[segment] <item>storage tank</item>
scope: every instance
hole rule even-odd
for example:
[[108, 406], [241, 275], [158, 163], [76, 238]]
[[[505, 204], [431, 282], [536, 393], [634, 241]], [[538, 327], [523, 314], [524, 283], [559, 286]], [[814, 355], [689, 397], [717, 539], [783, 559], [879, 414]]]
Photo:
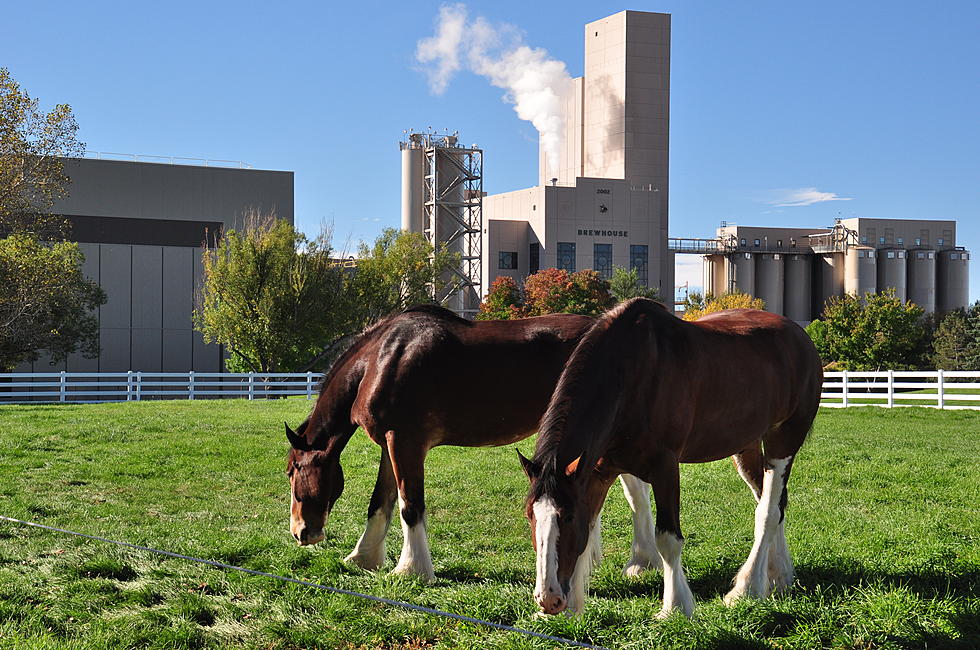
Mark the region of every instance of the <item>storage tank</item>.
[[401, 207], [401, 230], [409, 232], [422, 232], [424, 227], [423, 220], [424, 163], [423, 148], [410, 141], [401, 151], [402, 164]]
[[778, 253], [761, 253], [755, 255], [755, 297], [760, 298], [764, 301], [766, 310], [777, 314], [783, 314], [784, 271], [782, 255]]
[[755, 295], [755, 265], [752, 253], [746, 252], [731, 253], [727, 258], [727, 267], [730, 272], [728, 276], [731, 280], [730, 290], [745, 293], [751, 295]]
[[814, 301], [812, 314], [817, 317], [823, 312], [825, 304], [830, 298], [842, 296], [844, 287], [844, 268], [843, 253], [822, 253], [813, 256], [815, 265], [814, 276], [818, 283], [819, 288], [814, 290]]
[[877, 269], [877, 281], [878, 291], [884, 291], [889, 288], [894, 288], [896, 297], [902, 301], [906, 300], [906, 251], [901, 249], [879, 249], [877, 252], [878, 256]]
[[877, 276], [876, 267], [876, 252], [873, 248], [866, 246], [853, 246], [848, 248], [844, 254], [844, 292], [850, 294], [855, 294], [863, 298], [866, 293], [874, 293], [876, 289]]
[[784, 290], [783, 311], [784, 315], [794, 321], [802, 322], [811, 321], [811, 298], [812, 294], [811, 277], [811, 262], [810, 255], [800, 254], [788, 254], [784, 256]]
[[938, 280], [937, 285], [937, 295], [938, 311], [945, 312], [968, 306], [969, 298], [969, 252], [964, 250], [944, 250], [938, 252], [937, 271]]
[[703, 290], [705, 295], [709, 294], [716, 296], [723, 294], [727, 290], [725, 258], [723, 255], [706, 255], [702, 257], [704, 261], [703, 268]]
[[936, 295], [936, 255], [934, 250], [924, 249], [916, 249], [907, 252], [907, 299], [923, 308], [927, 312], [935, 312], [937, 304]]

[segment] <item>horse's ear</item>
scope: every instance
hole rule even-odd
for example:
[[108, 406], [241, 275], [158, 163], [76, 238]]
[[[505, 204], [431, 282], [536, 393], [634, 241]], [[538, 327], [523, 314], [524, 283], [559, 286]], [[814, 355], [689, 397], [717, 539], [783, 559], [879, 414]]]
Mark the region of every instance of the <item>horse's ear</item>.
[[530, 460], [525, 457], [518, 448], [517, 454], [521, 462], [524, 472], [530, 480], [536, 477], [540, 474], [540, 467]]
[[292, 447], [301, 450], [309, 450], [309, 446], [305, 439], [296, 433], [289, 427], [288, 423], [284, 423], [285, 425], [286, 437]]
[[576, 474], [579, 468], [582, 459], [581, 455], [574, 460], [565, 467], [565, 475], [570, 477]]

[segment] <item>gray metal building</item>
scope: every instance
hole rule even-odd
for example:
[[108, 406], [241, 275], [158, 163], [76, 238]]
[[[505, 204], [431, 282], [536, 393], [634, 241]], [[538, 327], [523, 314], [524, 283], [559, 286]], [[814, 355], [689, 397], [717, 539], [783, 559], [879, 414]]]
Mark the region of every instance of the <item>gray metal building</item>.
[[46, 357], [16, 369], [20, 372], [78, 371], [89, 372], [145, 371], [150, 372], [223, 371], [222, 346], [205, 344], [191, 322], [195, 291], [202, 277], [201, 248], [206, 237], [230, 228], [241, 228], [248, 213], [274, 214], [293, 223], [294, 215], [293, 172], [256, 169], [82, 158], [65, 160], [65, 170], [72, 180], [69, 198], [53, 207], [53, 212], [64, 215], [71, 224], [71, 239], [78, 241], [85, 256], [84, 274], [97, 281], [107, 294], [108, 302], [99, 309], [101, 355], [91, 360], [76, 354], [53, 366]]

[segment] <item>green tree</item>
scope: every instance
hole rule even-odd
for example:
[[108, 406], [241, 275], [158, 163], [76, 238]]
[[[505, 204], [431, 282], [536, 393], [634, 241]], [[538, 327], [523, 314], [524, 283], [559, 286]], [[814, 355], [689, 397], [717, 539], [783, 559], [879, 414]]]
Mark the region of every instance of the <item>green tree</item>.
[[955, 310], [947, 314], [940, 320], [933, 337], [933, 347], [929, 365], [936, 369], [951, 370], [966, 370], [971, 345], [967, 318], [964, 310]]
[[722, 310], [743, 308], [760, 310], [765, 309], [765, 302], [759, 298], [755, 298], [750, 295], [736, 291], [723, 294], [717, 298], [710, 295], [706, 298], [702, 298], [700, 294], [694, 293], [689, 296], [685, 304], [684, 320], [692, 321], [704, 315]]
[[628, 270], [622, 267], [614, 267], [613, 275], [609, 282], [609, 291], [617, 303], [636, 297], [641, 297], [653, 299], [659, 299], [659, 293], [656, 289], [652, 289], [645, 286], [639, 281], [638, 272], [635, 268]]
[[58, 362], [77, 350], [89, 358], [99, 354], [98, 318], [91, 312], [106, 301], [105, 294], [97, 284], [85, 278], [81, 271], [83, 257], [77, 244], [70, 242], [44, 242], [33, 232], [16, 232], [0, 240], [0, 370], [11, 370], [21, 362], [37, 360], [43, 350], [51, 357], [52, 362]]
[[370, 247], [363, 242], [359, 247], [356, 271], [350, 279], [350, 303], [359, 327], [365, 327], [391, 313], [415, 304], [435, 302], [434, 298], [444, 287], [441, 279], [458, 260], [458, 255], [441, 250], [435, 251], [421, 233], [403, 232], [393, 228], [386, 228]]
[[343, 269], [331, 259], [332, 250], [329, 231], [309, 240], [287, 221], [270, 217], [251, 216], [243, 231], [227, 230], [214, 248], [203, 251], [204, 280], [194, 313], [195, 325], [206, 341], [225, 344], [231, 355], [226, 364], [230, 371], [281, 372], [305, 370], [318, 359], [325, 347], [351, 330]]
[[38, 100], [28, 95], [10, 75], [6, 68], [0, 68], [0, 236], [16, 231], [28, 231], [37, 233], [43, 242], [63, 238], [65, 222], [48, 214], [54, 202], [67, 196], [67, 190], [70, 180], [64, 172], [62, 158], [80, 156], [84, 149], [84, 144], [76, 139], [78, 127], [70, 107], [66, 104], [59, 104], [46, 113], [40, 110]]
[[34, 361], [45, 351], [54, 363], [77, 351], [91, 358], [99, 353], [98, 321], [91, 311], [106, 301], [104, 292], [95, 283], [82, 276], [81, 267], [84, 258], [76, 244], [65, 241], [66, 228], [64, 220], [48, 214], [54, 202], [66, 196], [69, 180], [64, 173], [61, 157], [80, 155], [85, 145], [76, 140], [77, 124], [68, 105], [59, 105], [47, 113], [40, 110], [38, 101], [23, 91], [5, 68], [0, 68], [0, 238], [0, 369], [9, 369], [24, 361]]
[[527, 316], [534, 316], [553, 313], [570, 313], [590, 315], [599, 315], [613, 304], [614, 300], [610, 294], [608, 284], [595, 270], [584, 270], [569, 274], [565, 269], [548, 268], [531, 275], [525, 280], [524, 289], [525, 302], [524, 311]]
[[829, 299], [822, 316], [824, 326], [810, 329], [811, 335], [825, 362], [835, 362], [843, 369], [859, 371], [875, 371], [885, 369], [909, 369], [917, 366], [916, 354], [926, 332], [922, 321], [923, 311], [921, 307], [897, 298], [892, 288], [882, 292], [866, 294], [863, 300], [854, 294]]
[[520, 318], [524, 316], [523, 306], [520, 289], [516, 281], [509, 276], [499, 276], [491, 284], [486, 297], [480, 305], [476, 320], [504, 320]]

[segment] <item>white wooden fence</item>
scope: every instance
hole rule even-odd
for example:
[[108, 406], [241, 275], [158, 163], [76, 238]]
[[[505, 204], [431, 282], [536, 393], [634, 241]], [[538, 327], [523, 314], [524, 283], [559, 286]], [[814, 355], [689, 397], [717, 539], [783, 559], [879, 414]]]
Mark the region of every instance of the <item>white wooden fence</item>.
[[825, 372], [821, 401], [822, 406], [837, 408], [872, 405], [886, 407], [918, 406], [945, 409], [980, 409], [980, 372], [970, 371], [889, 371], [875, 372]]
[[[0, 403], [55, 402], [106, 402], [163, 399], [267, 398], [302, 395], [309, 399], [315, 397], [317, 384], [323, 375], [318, 373], [210, 373], [198, 372], [176, 373], [127, 372], [112, 373], [53, 372], [49, 373], [0, 373]], [[980, 372], [944, 371], [884, 371], [880, 372], [825, 372], [820, 405], [835, 408], [872, 405], [886, 407], [919, 406], [946, 409], [980, 409]]]
[[129, 371], [112, 373], [104, 372], [0, 373], [0, 402], [99, 402], [138, 401], [150, 399], [192, 399], [239, 398], [255, 399], [301, 395], [311, 398], [315, 396], [317, 384], [323, 375], [319, 373], [234, 373], [202, 372], [166, 373]]

